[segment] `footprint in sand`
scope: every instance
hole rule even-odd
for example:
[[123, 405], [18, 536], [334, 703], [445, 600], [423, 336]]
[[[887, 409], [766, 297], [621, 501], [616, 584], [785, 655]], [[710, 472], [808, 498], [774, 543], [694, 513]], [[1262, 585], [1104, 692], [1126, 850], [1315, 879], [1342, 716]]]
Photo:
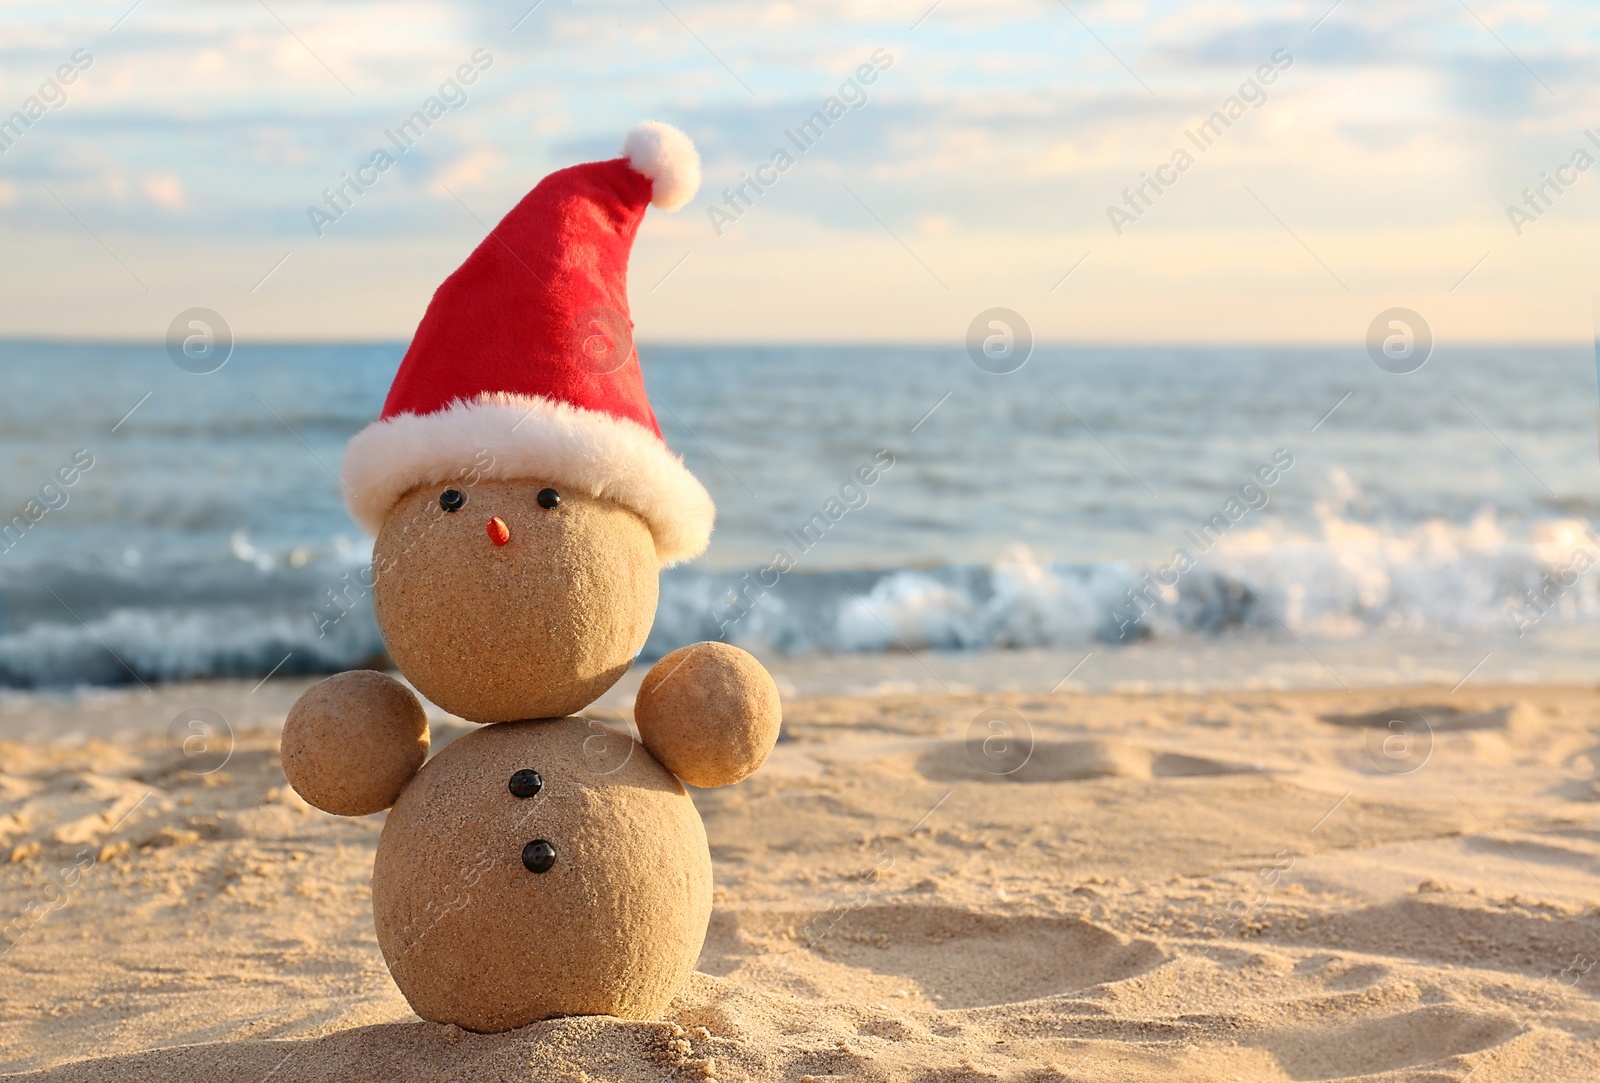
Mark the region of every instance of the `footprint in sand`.
[[[1441, 1062], [1502, 1045], [1520, 1034], [1523, 1027], [1508, 1015], [1479, 1013], [1450, 1005], [1429, 1006], [1395, 1015], [1364, 1019], [1353, 1010], [1347, 1020], [1336, 1021], [1328, 1017], [1340, 1011], [1336, 1005], [1325, 1005], [1302, 1026], [1286, 1027], [1260, 1037], [1251, 1037], [1248, 1044], [1269, 1049], [1292, 1080], [1328, 1080], [1349, 1077], [1363, 1078]], [[1456, 1079], [1430, 1073], [1427, 1077], [1407, 1075], [1402, 1078]]]
[[1257, 767], [1153, 749], [1131, 742], [1114, 739], [1089, 739], [1072, 741], [1037, 741], [1026, 759], [1004, 760], [975, 753], [971, 742], [946, 742], [935, 745], [918, 759], [917, 770], [931, 780], [968, 780], [1043, 783], [1110, 778], [1143, 779], [1197, 777], [1257, 773]]
[[[1147, 973], [1169, 960], [1167, 953], [1150, 940], [1126, 937], [1092, 922], [1073, 918], [997, 915], [941, 906], [881, 905], [846, 912], [819, 925], [814, 914], [748, 912], [722, 917], [707, 950], [714, 957], [719, 937], [731, 948], [735, 938], [748, 949], [756, 943], [780, 944], [796, 956], [792, 966], [820, 996], [852, 998], [866, 987], [915, 985], [932, 1005], [948, 1010], [1003, 1005], [1072, 994]], [[715, 971], [715, 960], [702, 957], [701, 968]]]

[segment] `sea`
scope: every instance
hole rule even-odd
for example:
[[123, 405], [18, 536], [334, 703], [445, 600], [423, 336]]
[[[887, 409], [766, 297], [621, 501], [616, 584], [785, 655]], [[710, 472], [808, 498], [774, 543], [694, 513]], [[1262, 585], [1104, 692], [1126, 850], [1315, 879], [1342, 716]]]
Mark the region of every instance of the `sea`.
[[[1038, 346], [1016, 372], [991, 373], [959, 346], [640, 346], [647, 384], [667, 441], [711, 491], [720, 513], [706, 556], [666, 572], [645, 662], [692, 641], [723, 638], [807, 675], [806, 691], [984, 687], [1239, 687], [1475, 680], [1593, 680], [1600, 676], [1600, 470], [1594, 348], [1438, 345], [1419, 371], [1389, 373], [1360, 348]], [[371, 541], [347, 517], [337, 473], [346, 441], [377, 415], [405, 344], [237, 345], [220, 369], [200, 375], [176, 364], [163, 344], [4, 341], [0, 359], [0, 688], [35, 689], [328, 673], [382, 659], [383, 644], [366, 598], [333, 623], [330, 595], [370, 561]]]

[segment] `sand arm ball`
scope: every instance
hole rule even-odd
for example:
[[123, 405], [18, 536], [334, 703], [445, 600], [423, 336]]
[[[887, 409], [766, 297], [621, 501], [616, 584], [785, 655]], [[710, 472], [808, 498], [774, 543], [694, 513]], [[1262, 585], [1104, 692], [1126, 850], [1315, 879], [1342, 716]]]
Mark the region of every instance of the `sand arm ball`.
[[282, 735], [281, 754], [285, 776], [298, 794], [313, 806], [337, 815], [362, 816], [391, 807], [427, 757], [429, 742], [426, 714], [415, 695], [398, 681], [376, 671], [352, 671], [334, 675], [308, 688], [291, 708]]
[[762, 766], [776, 742], [781, 724], [781, 705], [776, 685], [761, 663], [745, 651], [723, 643], [703, 642], [674, 651], [658, 661], [644, 679], [636, 701], [635, 718], [641, 741], [657, 759], [683, 781], [701, 788], [724, 786], [740, 781]]

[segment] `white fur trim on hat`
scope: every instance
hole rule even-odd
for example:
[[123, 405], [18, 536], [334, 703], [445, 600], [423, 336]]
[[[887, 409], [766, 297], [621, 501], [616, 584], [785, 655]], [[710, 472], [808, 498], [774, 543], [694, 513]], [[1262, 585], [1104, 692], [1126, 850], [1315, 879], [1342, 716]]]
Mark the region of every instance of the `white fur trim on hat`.
[[347, 505], [355, 521], [376, 535], [393, 505], [413, 488], [482, 479], [538, 479], [612, 501], [636, 511], [650, 527], [659, 559], [665, 567], [696, 557], [707, 547], [716, 512], [703, 485], [656, 435], [635, 422], [535, 396], [488, 392], [471, 401], [456, 401], [443, 410], [427, 415], [403, 414], [368, 425], [349, 442], [342, 469]]
[[657, 121], [645, 121], [631, 129], [624, 140], [623, 154], [631, 168], [652, 180], [652, 204], [668, 211], [676, 211], [691, 201], [698, 190], [701, 179], [701, 164], [697, 150], [688, 136], [673, 126]]

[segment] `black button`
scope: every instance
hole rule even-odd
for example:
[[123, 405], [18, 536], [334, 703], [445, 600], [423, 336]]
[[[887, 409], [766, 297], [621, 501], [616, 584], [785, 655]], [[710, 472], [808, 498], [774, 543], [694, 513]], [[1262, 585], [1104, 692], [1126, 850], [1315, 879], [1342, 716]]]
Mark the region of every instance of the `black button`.
[[556, 851], [552, 844], [545, 840], [537, 840], [528, 843], [523, 847], [522, 858], [525, 868], [536, 874], [545, 873], [553, 867], [556, 859]]
[[460, 491], [455, 489], [450, 489], [443, 492], [439, 499], [441, 508], [446, 512], [455, 512], [461, 509], [466, 503], [466, 495]]
[[540, 491], [537, 495], [536, 499], [539, 506], [545, 509], [555, 509], [559, 504], [561, 499], [559, 494], [555, 489], [547, 488]]
[[537, 771], [529, 769], [524, 769], [514, 772], [509, 781], [509, 789], [512, 795], [518, 798], [530, 798], [535, 796], [541, 791], [543, 783], [540, 775]]

